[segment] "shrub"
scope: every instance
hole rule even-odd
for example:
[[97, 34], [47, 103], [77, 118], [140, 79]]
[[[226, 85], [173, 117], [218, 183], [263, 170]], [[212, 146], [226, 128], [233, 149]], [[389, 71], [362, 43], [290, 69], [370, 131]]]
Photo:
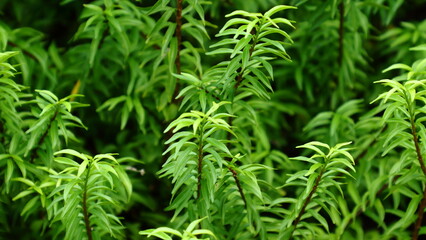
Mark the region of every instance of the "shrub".
[[422, 225], [426, 201], [424, 150], [425, 146], [425, 71], [426, 67], [424, 19], [411, 10], [424, 8], [421, 1], [345, 0], [320, 2], [308, 1], [250, 1], [232, 0], [228, 1], [164, 0], [153, 1], [119, 0], [5, 1], [0, 2], [0, 140], [1, 187], [0, 208], [1, 235], [8, 239], [138, 239], [142, 237], [165, 239], [418, 239], [426, 232]]

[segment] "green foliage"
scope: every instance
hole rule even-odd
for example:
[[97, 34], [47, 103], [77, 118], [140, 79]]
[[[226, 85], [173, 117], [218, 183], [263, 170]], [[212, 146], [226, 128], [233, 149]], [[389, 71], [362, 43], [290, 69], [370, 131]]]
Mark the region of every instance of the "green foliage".
[[[101, 154], [91, 157], [71, 149], [59, 150], [64, 145], [69, 145], [71, 141], [77, 141], [76, 137], [70, 128], [75, 127], [85, 127], [80, 119], [71, 113], [74, 109], [85, 106], [72, 100], [79, 95], [74, 94], [61, 99], [48, 90], [36, 90], [37, 97], [22, 92], [27, 89], [16, 83], [13, 79], [15, 68], [6, 61], [18, 52], [5, 52], [0, 55], [1, 65], [1, 89], [2, 93], [1, 116], [2, 135], [0, 160], [5, 170], [1, 172], [5, 179], [2, 185], [2, 202], [14, 205], [19, 214], [26, 219], [37, 214], [47, 214], [47, 218], [34, 227], [43, 233], [50, 226], [53, 230], [46, 234], [51, 237], [69, 239], [100, 239], [103, 235], [108, 234], [112, 237], [117, 238], [123, 237], [122, 226], [119, 219], [115, 214], [123, 209], [118, 206], [130, 198], [132, 187], [130, 180], [118, 161], [111, 154]], [[67, 154], [77, 157], [78, 161], [65, 157], [54, 157], [59, 154]], [[2, 222], [10, 229], [7, 220], [3, 218]]]
[[[292, 202], [294, 205], [289, 215], [284, 218], [280, 232], [280, 239], [290, 239], [297, 236], [305, 239], [314, 236], [317, 230], [315, 224], [306, 224], [300, 220], [305, 219], [313, 218], [318, 221], [327, 232], [329, 232], [329, 225], [327, 221], [319, 212], [322, 208], [328, 214], [334, 224], [339, 224], [336, 194], [330, 187], [335, 187], [343, 197], [340, 179], [344, 176], [351, 176], [347, 169], [355, 171], [355, 168], [351, 165], [355, 164], [352, 155], [348, 152], [349, 148], [344, 148], [351, 142], [338, 144], [332, 147], [320, 142], [310, 142], [299, 147], [312, 150], [316, 153], [309, 158], [305, 157], [297, 157], [292, 160], [307, 162], [312, 164], [309, 169], [300, 171], [289, 176], [286, 182], [286, 186], [300, 186], [305, 189], [297, 199], [286, 198], [279, 201], [284, 202]], [[324, 152], [321, 148], [327, 149], [329, 152]]]
[[166, 132], [173, 128], [173, 133], [188, 126], [192, 126], [191, 131], [182, 131], [175, 135], [165, 143], [168, 144], [173, 142], [163, 154], [167, 154], [170, 150], [172, 153], [164, 165], [160, 172], [160, 176], [167, 176], [171, 175], [172, 181], [175, 185], [172, 191], [173, 200], [169, 208], [176, 209], [175, 216], [184, 208], [196, 205], [191, 200], [193, 197], [200, 202], [200, 209], [191, 210], [202, 215], [207, 215], [206, 211], [209, 207], [210, 203], [214, 201], [214, 186], [220, 180], [217, 175], [220, 175], [221, 169], [224, 164], [222, 159], [226, 156], [231, 158], [232, 156], [225, 144], [215, 137], [217, 130], [223, 130], [232, 133], [230, 127], [223, 118], [231, 116], [228, 114], [213, 114], [224, 102], [217, 104], [213, 103], [213, 107], [206, 113], [194, 111], [182, 114], [179, 118], [172, 122], [165, 131]]
[[196, 220], [190, 223], [186, 229], [185, 229], [183, 234], [178, 231], [175, 230], [167, 227], [162, 227], [155, 229], [150, 229], [142, 231], [139, 232], [139, 234], [148, 236], [148, 238], [152, 236], [158, 237], [158, 238], [166, 240], [171, 240], [172, 238], [167, 234], [171, 234], [180, 237], [180, 239], [185, 240], [191, 240], [200, 239], [196, 237], [198, 236], [196, 235], [210, 235], [214, 237], [214, 235], [211, 231], [203, 229], [195, 229], [195, 227], [204, 219], [199, 219], [201, 220]]
[[[423, 138], [426, 137], [423, 123], [424, 115], [423, 105], [425, 100], [424, 95], [424, 81], [426, 63], [426, 59], [424, 58], [415, 62], [411, 67], [404, 64], [395, 64], [386, 69], [385, 71], [397, 69], [405, 70], [407, 72], [391, 80], [387, 79], [381, 80], [376, 82], [392, 88], [390, 90], [380, 95], [376, 100], [382, 100], [381, 104], [386, 106], [384, 113], [383, 111], [382, 121], [387, 124], [388, 129], [385, 132], [384, 147], [382, 155], [385, 155], [399, 147], [402, 148], [400, 158], [390, 170], [389, 175], [389, 181], [390, 193], [399, 201], [399, 194], [403, 194], [411, 199], [406, 211], [404, 214], [396, 214], [400, 219], [393, 224], [389, 229], [386, 229], [386, 235], [394, 236], [402, 233], [408, 226], [416, 221], [421, 222], [421, 217], [426, 206], [418, 204], [425, 198], [421, 188], [415, 187], [424, 184], [426, 173], [426, 169], [422, 152], [424, 148], [423, 143]], [[413, 237], [419, 233], [420, 225], [416, 224], [413, 233]], [[416, 219], [415, 210], [419, 206], [419, 212]], [[398, 203], [394, 205], [398, 208]]]
[[116, 0], [11, 1], [3, 0], [0, 4], [0, 171], [0, 236], [7, 239], [133, 239], [148, 238], [175, 239], [421, 239], [426, 232], [423, 217], [426, 206], [426, 169], [424, 161], [426, 134], [424, 123], [426, 116], [426, 40], [423, 2], [398, 0], [258, 1], [229, 0], [223, 1], [169, 0], [148, 1]]
[[51, 183], [45, 183], [56, 187], [49, 195], [51, 202], [47, 207], [49, 219], [52, 219], [52, 222], [61, 221], [66, 230], [65, 239], [84, 238], [83, 236], [92, 234], [94, 239], [102, 239], [103, 235], [107, 234], [115, 238], [123, 238], [122, 231], [123, 227], [118, 217], [114, 215], [128, 199], [131, 193], [131, 185], [130, 181], [116, 159], [110, 154], [100, 154], [93, 157], [76, 152], [75, 150], [66, 149], [55, 153], [55, 155], [66, 154], [78, 158], [81, 163], [67, 157], [55, 157], [55, 161], [63, 166], [56, 171], [49, 169]]

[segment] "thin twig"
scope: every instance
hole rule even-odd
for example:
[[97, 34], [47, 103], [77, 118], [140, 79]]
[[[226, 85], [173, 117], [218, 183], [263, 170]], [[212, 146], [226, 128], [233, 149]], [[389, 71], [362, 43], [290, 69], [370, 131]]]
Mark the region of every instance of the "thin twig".
[[326, 167], [326, 165], [325, 164], [322, 168], [320, 173], [316, 179], [312, 189], [310, 192], [308, 196], [305, 200], [303, 205], [297, 217], [293, 223], [293, 227], [290, 235], [290, 239], [293, 234], [297, 226], [305, 212], [307, 206], [310, 202], [318, 187], [321, 180], [323, 174], [324, 174]]
[[426, 176], [426, 169], [419, 145], [417, 133], [414, 121], [414, 116], [410, 118], [411, 126], [411, 130], [415, 147], [418, 160], [421, 167], [421, 169], [425, 176]]
[[424, 211], [426, 207], [426, 187], [423, 192], [423, 197], [421, 201], [420, 205], [418, 209], [417, 216], [417, 220], [414, 227], [412, 238], [413, 240], [417, 240], [418, 239], [419, 231], [421, 227], [423, 218]]
[[[426, 176], [426, 169], [419, 144], [419, 142], [415, 125], [414, 114], [411, 114], [410, 120], [411, 126], [411, 130], [413, 137], [413, 141], [415, 146], [417, 157], [418, 160], [422, 171], [425, 176]], [[417, 240], [418, 238], [418, 234], [422, 223], [424, 210], [426, 206], [426, 186], [423, 193], [423, 197], [420, 204], [418, 208], [417, 219], [413, 229], [412, 238], [413, 240]]]
[[[228, 170], [231, 172], [236, 184], [242, 200], [243, 200], [245, 206], [247, 209], [247, 203], [243, 188], [242, 187], [242, 186], [239, 179], [238, 174], [235, 170], [230, 167], [228, 167]], [[227, 141], [228, 139], [227, 145], [226, 145], [229, 150], [231, 146], [230, 141], [232, 137], [232, 134], [229, 132], [227, 132]], [[233, 118], [229, 118], [228, 121], [228, 125], [231, 126], [232, 126], [233, 122]], [[228, 160], [230, 163], [232, 159], [228, 159]]]
[[[255, 31], [257, 30], [253, 29], [251, 33], [253, 36], [253, 43], [250, 48], [249, 51], [249, 59], [250, 59], [252, 55], [254, 50], [257, 43], [257, 40], [258, 36]], [[236, 84], [234, 86], [235, 92], [238, 89], [243, 79], [243, 76], [245, 69], [241, 68], [241, 69], [240, 73], [236, 76]]]
[[91, 225], [89, 216], [87, 204], [87, 186], [88, 180], [90, 176], [90, 170], [91, 168], [89, 164], [87, 171], [86, 178], [84, 183], [83, 192], [82, 206], [83, 210], [83, 214], [86, 231], [87, 237], [88, 235], [88, 240], [92, 240], [93, 239]]
[[177, 39], [177, 54], [175, 60], [177, 74], [180, 74], [181, 72], [181, 68], [180, 55], [182, 40], [182, 34], [181, 30], [182, 26], [182, 8], [183, 8], [182, 4], [182, 0], [177, 0], [176, 19], [176, 26], [175, 35]]
[[[354, 219], [363, 213], [365, 209], [361, 208], [356, 212], [355, 216], [352, 215], [352, 216], [348, 221], [346, 224], [346, 226], [350, 224]], [[388, 185], [390, 184], [386, 183], [376, 192], [375, 196], [376, 198], [384, 191], [390, 186]], [[396, 182], [401, 175], [396, 175], [392, 180], [392, 184]], [[370, 202], [370, 199], [368, 199], [365, 203], [365, 204], [363, 205], [368, 206]]]
[[204, 132], [200, 131], [200, 135], [198, 145], [198, 173], [197, 190], [197, 199], [200, 199], [201, 193], [202, 171], [202, 163], [204, 155], [203, 152], [203, 141], [202, 143], [203, 137], [203, 133]]
[[345, 12], [344, 0], [341, 0], [340, 4], [339, 5], [339, 13], [340, 17], [339, 24], [339, 54], [338, 56], [339, 66], [342, 66], [343, 58], [344, 39], [344, 10]]
[[247, 207], [247, 203], [244, 192], [239, 179], [238, 177], [238, 173], [233, 169], [230, 167], [228, 167], [228, 169], [231, 173], [232, 171], [233, 176], [237, 186], [239, 192], [244, 203], [245, 207]]
[[51, 128], [51, 126], [53, 122], [56, 118], [59, 112], [59, 108], [58, 110], [57, 108], [53, 116], [50, 120], [46, 130], [43, 134], [39, 141], [38, 142], [37, 146], [32, 150], [31, 159], [30, 161], [33, 162], [38, 156], [37, 150], [41, 147], [45, 140]]
[[[176, 74], [181, 74], [181, 58], [180, 60], [181, 55], [182, 35], [182, 8], [183, 8], [182, 4], [182, 0], [177, 0], [176, 19], [176, 25], [175, 36], [177, 39], [177, 52], [175, 60], [176, 70]], [[178, 103], [181, 101], [178, 99], [176, 99], [176, 95], [177, 97], [179, 93], [179, 85], [177, 83], [176, 86], [173, 95], [172, 100], [174, 103]], [[176, 79], [176, 82], [178, 83], [179, 79]]]
[[[244, 203], [246, 208], [247, 208], [247, 204], [245, 195], [239, 179], [238, 177], [238, 173], [233, 169], [229, 167], [228, 166], [228, 170], [232, 173], [232, 175], [235, 181], [239, 192]], [[234, 93], [235, 95], [243, 79], [244, 70], [242, 67], [241, 70], [237, 76], [235, 77], [236, 82], [234, 86], [234, 90], [236, 91]], [[250, 48], [249, 51], [249, 59], [250, 59], [252, 55], [256, 45], [258, 36], [256, 31], [254, 28], [251, 33], [253, 36], [253, 43]], [[232, 133], [228, 132], [227, 137], [228, 142], [227, 146], [229, 150], [230, 147], [230, 141], [232, 137]], [[228, 121], [229, 126], [232, 126], [233, 120], [233, 118], [229, 118]]]
[[10, 41], [8, 41], [7, 44], [12, 47], [19, 48], [20, 52], [21, 51], [26, 55], [35, 60], [37, 60], [37, 58], [32, 53], [27, 50], [22, 48], [16, 44]]

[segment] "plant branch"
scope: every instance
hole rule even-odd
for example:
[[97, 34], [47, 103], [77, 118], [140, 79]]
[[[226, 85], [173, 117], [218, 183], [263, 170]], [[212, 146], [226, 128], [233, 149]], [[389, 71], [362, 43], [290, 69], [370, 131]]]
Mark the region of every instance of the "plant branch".
[[340, 16], [339, 23], [339, 54], [338, 56], [339, 66], [341, 66], [343, 61], [343, 57], [344, 39], [344, 10], [345, 12], [344, 0], [340, 0], [342, 1], [339, 4], [339, 18]]
[[48, 134], [50, 129], [53, 122], [56, 118], [59, 112], [59, 110], [57, 107], [53, 116], [50, 120], [46, 130], [43, 134], [42, 136], [38, 142], [37, 146], [33, 150], [31, 156], [31, 162], [35, 162], [34, 161], [38, 156], [37, 150], [41, 147], [45, 140]]
[[417, 240], [418, 239], [419, 231], [421, 227], [423, 218], [424, 211], [426, 207], [426, 186], [423, 192], [423, 197], [421, 201], [420, 205], [418, 209], [417, 216], [417, 220], [414, 227], [413, 232], [412, 238], [413, 240]]
[[[235, 181], [239, 192], [246, 208], [247, 208], [247, 203], [245, 195], [239, 179], [238, 177], [238, 173], [233, 169], [229, 167], [228, 166], [228, 170], [231, 172], [233, 177]], [[251, 33], [253, 36], [254, 34], [253, 43], [249, 50], [249, 59], [250, 59], [253, 53], [255, 47], [257, 43], [258, 36], [257, 32], [254, 27]], [[243, 79], [244, 70], [242, 67], [239, 73], [236, 77], [236, 82], [234, 86], [235, 91], [237, 91]], [[232, 136], [230, 132], [228, 132], [227, 135], [228, 145], [227, 143], [228, 150], [230, 147], [230, 140]], [[231, 127], [233, 122], [233, 118], [228, 118], [228, 123]]]
[[228, 169], [233, 175], [233, 177], [235, 181], [239, 192], [244, 203], [245, 207], [247, 207], [247, 203], [244, 192], [238, 177], [238, 173], [233, 169], [230, 167], [228, 167]]
[[5, 143], [5, 133], [4, 126], [2, 121], [0, 121], [0, 143], [6, 144]]
[[[419, 141], [415, 125], [415, 118], [414, 114], [410, 110], [410, 116], [411, 132], [413, 137], [413, 141], [414, 143], [417, 156], [421, 169], [424, 175], [426, 176], [426, 169], [419, 144]], [[423, 192], [423, 197], [420, 204], [418, 208], [417, 219], [413, 229], [412, 238], [413, 240], [417, 240], [418, 238], [419, 231], [422, 223], [424, 210], [426, 206], [426, 186]], [[411, 108], [411, 103], [409, 106], [411, 110]]]
[[37, 61], [37, 59], [32, 53], [27, 50], [22, 48], [16, 44], [10, 41], [8, 41], [7, 44], [12, 47], [19, 48], [19, 51], [22, 51], [24, 54]]
[[218, 101], [219, 101], [220, 103], [221, 99], [213, 93], [213, 91], [209, 91], [207, 88], [203, 87], [203, 89], [206, 94], [210, 95]]
[[410, 118], [411, 128], [411, 132], [413, 137], [413, 141], [415, 146], [417, 157], [422, 171], [425, 176], [426, 176], [426, 169], [419, 145], [417, 133], [414, 120], [414, 116]]
[[182, 40], [182, 34], [181, 30], [182, 26], [182, 7], [183, 9], [182, 2], [184, 0], [177, 0], [176, 19], [176, 28], [175, 35], [177, 39], [177, 54], [175, 60], [175, 62], [177, 74], [180, 74], [181, 72], [181, 67], [180, 56]]
[[[362, 208], [362, 207], [357, 210], [355, 215], [352, 214], [351, 218], [350, 218], [346, 224], [346, 226], [350, 224], [353, 220], [366, 210], [366, 208]], [[386, 183], [376, 192], [375, 196], [376, 198], [384, 191], [389, 187], [389, 183]], [[401, 176], [402, 175], [396, 175], [398, 176], [394, 176], [391, 181], [392, 181], [392, 184], [396, 182]], [[367, 206], [370, 204], [370, 199], [366, 200], [365, 204], [362, 205]]]
[[316, 179], [312, 189], [309, 194], [307, 198], [306, 198], [302, 207], [297, 217], [293, 223], [293, 228], [290, 234], [290, 239], [293, 234], [297, 226], [305, 212], [307, 206], [310, 202], [313, 196], [317, 190], [323, 174], [324, 174], [325, 170], [327, 165], [325, 164], [322, 168], [320, 173]]
[[[241, 197], [244, 203], [246, 208], [247, 208], [247, 203], [245, 195], [239, 179], [238, 177], [238, 173], [233, 169], [230, 167], [228, 167], [228, 170], [231, 172], [236, 184]], [[232, 134], [229, 132], [227, 132], [227, 141], [228, 139], [227, 145], [226, 145], [229, 150], [231, 146], [230, 141], [232, 137]], [[232, 126], [233, 122], [233, 118], [229, 118], [228, 121], [228, 125], [231, 126]], [[231, 162], [231, 159], [228, 159], [228, 162]]]
[[200, 199], [201, 194], [201, 190], [202, 172], [202, 163], [204, 155], [203, 152], [203, 132], [201, 128], [200, 131], [200, 135], [198, 141], [198, 167], [197, 192], [197, 199]]
[[83, 189], [83, 198], [82, 202], [83, 214], [86, 231], [88, 238], [88, 240], [92, 240], [93, 239], [92, 235], [92, 231], [91, 227], [87, 205], [87, 188], [88, 180], [90, 176], [90, 172], [91, 168], [90, 163], [89, 164], [87, 171]]
[[[375, 143], [376, 144], [378, 139], [381, 135], [387, 128], [387, 125], [385, 125], [385, 126], [381, 128], [379, 132], [377, 132], [373, 139], [361, 153], [354, 159], [355, 165], [358, 165], [359, 161], [366, 155], [371, 148], [372, 145], [373, 147]], [[346, 170], [349, 168], [345, 168]]]
[[[253, 53], [255, 47], [257, 43], [258, 37], [257, 31], [256, 31], [254, 27], [251, 33], [253, 35], [254, 35], [253, 39], [253, 43], [250, 48], [249, 51], [249, 59], [250, 59]], [[235, 83], [234, 88], [236, 91], [239, 87], [243, 79], [243, 75], [245, 70], [244, 68], [241, 68], [241, 70], [237, 76], [236, 77], [236, 85]], [[255, 31], [257, 32], [254, 32]]]
[[[182, 37], [182, 10], [183, 6], [182, 4], [183, 0], [177, 0], [176, 19], [176, 25], [175, 36], [177, 39], [177, 52], [175, 60], [176, 70], [176, 74], [181, 74], [181, 61], [180, 57], [181, 53]], [[176, 98], [179, 92], [179, 86], [176, 84], [172, 100], [175, 104], [176, 103], [180, 102]], [[177, 78], [176, 81], [180, 81]]]

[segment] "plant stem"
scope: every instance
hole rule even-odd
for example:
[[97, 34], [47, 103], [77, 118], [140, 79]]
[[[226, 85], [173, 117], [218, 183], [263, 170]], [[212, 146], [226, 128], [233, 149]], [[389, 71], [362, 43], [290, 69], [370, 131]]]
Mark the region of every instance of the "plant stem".
[[[258, 35], [258, 34], [254, 27], [252, 31], [252, 35], [254, 35], [253, 39], [253, 43], [250, 48], [249, 51], [249, 59], [250, 59], [253, 53], [255, 47], [257, 43]], [[241, 69], [241, 70], [237, 76], [236, 79], [236, 84], [234, 86], [235, 92], [238, 89], [243, 79], [244, 70], [246, 69], [242, 68]], [[256, 33], [254, 32], [253, 31], [256, 31]]]
[[176, 20], [176, 28], [175, 35], [177, 39], [177, 54], [175, 60], [175, 62], [177, 74], [180, 74], [181, 72], [181, 67], [180, 56], [182, 37], [181, 29], [182, 25], [182, 7], [183, 9], [182, 2], [184, 0], [177, 0]]
[[[411, 133], [412, 135], [418, 161], [420, 165], [422, 171], [425, 176], [426, 176], [426, 168], [424, 162], [419, 144], [419, 141], [416, 129], [415, 122], [415, 99], [414, 102], [410, 102], [409, 94], [405, 93], [404, 95], [408, 108], [409, 115], [411, 128]], [[422, 223], [424, 210], [426, 206], [426, 186], [423, 192], [423, 197], [420, 204], [418, 208], [417, 219], [413, 229], [412, 238], [414, 240], [418, 239], [418, 234]]]
[[[237, 186], [239, 192], [244, 203], [246, 208], [247, 208], [247, 204], [244, 192], [238, 177], [238, 173], [233, 169], [229, 167], [228, 168], [228, 169], [232, 174]], [[246, 69], [242, 68], [241, 69], [241, 70], [237, 76], [236, 77], [236, 82], [234, 86], [234, 96], [232, 96], [232, 101], [233, 101], [235, 94], [239, 87], [243, 79], [244, 70]], [[258, 36], [258, 32], [254, 27], [251, 33], [253, 35], [254, 35], [253, 39], [253, 43], [250, 48], [249, 51], [249, 59], [250, 59], [257, 43]], [[228, 119], [228, 125], [232, 126], [233, 118]], [[228, 141], [230, 140], [232, 136], [228, 131], [227, 137]], [[230, 146], [229, 141], [226, 147], [230, 148]]]
[[344, 0], [340, 0], [342, 1], [339, 4], [339, 18], [340, 16], [339, 23], [339, 54], [338, 56], [339, 66], [341, 66], [343, 61], [343, 56], [344, 38], [344, 10], [345, 12]]
[[22, 48], [16, 44], [12, 42], [8, 39], [8, 40], [7, 44], [12, 47], [17, 48], [26, 55], [33, 59], [34, 60], [38, 61], [37, 60], [37, 58], [30, 52]]
[[[365, 208], [360, 207], [356, 212], [356, 214], [351, 214], [351, 218], [344, 224], [344, 228], [350, 224], [353, 220], [364, 212], [369, 207]], [[385, 183], [376, 193], [375, 196], [376, 198], [385, 190], [389, 187], [389, 183]], [[394, 177], [391, 179], [392, 184], [396, 182], [401, 176], [402, 175], [398, 175]], [[367, 199], [365, 203], [361, 204], [364, 206], [369, 206], [371, 200], [369, 199]]]
[[5, 134], [3, 122], [0, 121], [0, 138], [1, 136], [0, 140], [0, 144], [1, 143], [5, 144], [5, 136], [4, 136]]
[[[246, 208], [247, 208], [247, 203], [245, 195], [239, 179], [238, 177], [238, 173], [233, 169], [230, 167], [228, 167], [228, 170], [231, 172], [236, 184], [241, 197], [244, 203]], [[232, 137], [232, 135], [229, 131], [227, 134], [227, 138], [228, 142], [227, 144], [227, 148], [230, 149], [231, 145], [230, 146], [230, 141]], [[229, 118], [228, 121], [229, 126], [232, 126], [233, 122], [233, 118]], [[231, 158], [227, 161], [231, 162]]]
[[83, 214], [86, 231], [88, 238], [88, 240], [92, 240], [93, 239], [92, 235], [92, 231], [91, 227], [87, 205], [87, 185], [90, 174], [91, 167], [89, 162], [89, 164], [87, 170], [86, 176], [83, 189], [83, 198], [82, 202]]
[[204, 92], [208, 95], [210, 95], [214, 98], [219, 102], [222, 100], [217, 96], [216, 95], [213, 91], [210, 91], [206, 89], [208, 88], [203, 88]]
[[412, 238], [413, 240], [417, 240], [418, 238], [419, 231], [421, 227], [423, 218], [423, 214], [426, 207], [426, 186], [423, 192], [423, 197], [421, 201], [420, 205], [418, 209], [417, 216], [417, 220], [414, 227]]
[[413, 137], [413, 140], [418, 160], [422, 171], [425, 176], [426, 176], [426, 169], [419, 144], [419, 142], [415, 124], [415, 105], [416, 107], [415, 100], [412, 103], [410, 99], [410, 94], [404, 91], [404, 97], [407, 104], [407, 109], [409, 114], [409, 118], [411, 127], [411, 133]]
[[241, 184], [237, 175], [239, 174], [236, 171], [230, 167], [228, 167], [229, 171], [232, 172], [234, 180], [235, 180], [238, 190], [244, 203], [245, 207], [247, 207], [247, 203], [244, 192], [243, 191]]
[[290, 234], [290, 240], [297, 226], [305, 212], [307, 206], [310, 202], [318, 187], [321, 180], [323, 174], [324, 174], [327, 164], [327, 162], [322, 168], [320, 173], [316, 179], [312, 189], [309, 194], [307, 198], [306, 198], [302, 207], [297, 217], [293, 223], [292, 230]]
[[414, 120], [414, 116], [412, 116], [410, 120], [411, 126], [411, 130], [415, 147], [418, 160], [420, 164], [421, 169], [425, 176], [426, 176], [426, 169], [423, 158], [421, 154], [420, 146], [419, 145], [417, 133]]
[[202, 172], [202, 163], [204, 155], [203, 152], [203, 131], [202, 127], [199, 128], [200, 132], [200, 135], [198, 141], [198, 171], [197, 190], [197, 199], [200, 199], [201, 194], [201, 190]]
[[[371, 148], [371, 146], [374, 146], [377, 142], [378, 139], [387, 128], [387, 125], [385, 125], [378, 131], [372, 140], [362, 152], [356, 157], [355, 156], [354, 163], [355, 161], [355, 166], [357, 166], [359, 162], [368, 152]], [[346, 170], [349, 168], [345, 168]]]
[[[176, 74], [181, 74], [181, 61], [180, 57], [181, 53], [182, 37], [182, 29], [181, 31], [182, 25], [182, 10], [183, 6], [182, 4], [183, 0], [177, 0], [176, 19], [176, 25], [175, 36], [177, 39], [177, 52], [175, 60], [176, 70]], [[172, 101], [175, 103], [179, 103], [179, 100], [175, 98], [179, 93], [179, 85], [176, 84], [176, 86], [173, 95]], [[177, 78], [176, 81], [180, 81]]]
[[53, 122], [56, 118], [59, 112], [59, 109], [56, 109], [54, 114], [52, 118], [50, 120], [46, 130], [43, 134], [39, 141], [38, 142], [37, 146], [33, 150], [31, 156], [31, 162], [35, 162], [34, 161], [38, 156], [37, 150], [41, 147], [44, 141], [48, 134], [50, 129]]

